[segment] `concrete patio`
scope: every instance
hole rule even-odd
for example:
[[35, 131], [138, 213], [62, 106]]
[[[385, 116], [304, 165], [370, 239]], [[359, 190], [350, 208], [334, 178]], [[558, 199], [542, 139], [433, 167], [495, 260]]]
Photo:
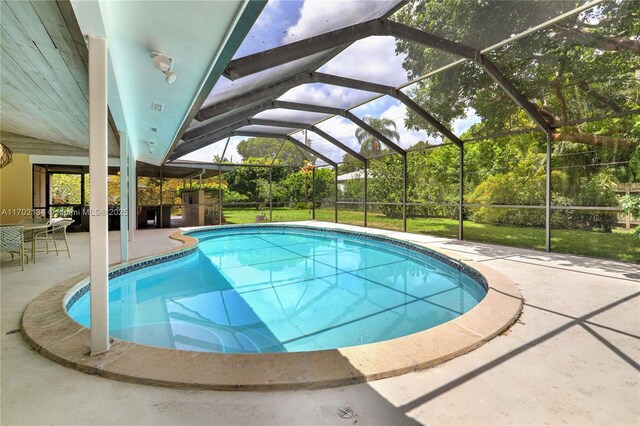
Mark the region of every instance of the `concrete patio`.
[[[338, 406], [351, 406], [356, 413], [358, 424], [638, 424], [640, 417], [638, 402], [640, 395], [640, 271], [637, 265], [611, 261], [414, 235], [409, 239], [458, 253], [460, 258], [482, 262], [511, 277], [519, 287], [526, 301], [521, 320], [507, 332], [477, 350], [429, 370], [360, 385], [314, 391], [244, 392], [184, 391], [127, 384], [80, 373], [52, 362], [31, 350], [19, 333], [6, 333], [19, 329], [21, 314], [31, 300], [58, 282], [89, 270], [89, 233], [69, 234], [72, 257], [46, 255], [25, 266], [25, 272], [21, 272], [17, 262], [1, 262], [2, 347], [1, 424], [8, 424], [252, 424], [353, 424], [355, 419], [343, 420], [335, 414]], [[132, 247], [133, 258], [159, 252], [180, 244], [168, 239], [171, 229], [138, 231]], [[119, 233], [109, 233], [110, 262], [118, 262]]]

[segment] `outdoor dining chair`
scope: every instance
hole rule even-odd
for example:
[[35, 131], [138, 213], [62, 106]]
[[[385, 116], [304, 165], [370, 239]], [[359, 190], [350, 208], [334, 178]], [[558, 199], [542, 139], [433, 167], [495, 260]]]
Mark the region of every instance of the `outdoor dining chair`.
[[[43, 230], [36, 230], [33, 229], [29, 230], [24, 230], [23, 233], [24, 243], [31, 243], [31, 252], [32, 256], [35, 262], [35, 247], [34, 234]], [[27, 225], [31, 224], [48, 225], [52, 224], [50, 218], [33, 218], [31, 219], [25, 219], [19, 222], [20, 224]]]
[[24, 249], [24, 234], [22, 226], [2, 226], [0, 229], [0, 251], [5, 251], [11, 254], [11, 259], [13, 262], [14, 254], [18, 254], [20, 257], [21, 270], [24, 271], [24, 260], [25, 256]]
[[[33, 249], [33, 260], [35, 264], [37, 250], [35, 245], [40, 241], [44, 241], [46, 244], [46, 253], [55, 251], [57, 256], [60, 251], [67, 251], [69, 259], [70, 257], [70, 251], [68, 245], [66, 234], [66, 228], [74, 221], [71, 219], [63, 219], [53, 224], [51, 229], [44, 231], [37, 232], [34, 234]], [[57, 241], [63, 241], [65, 245], [65, 248], [58, 248]], [[53, 242], [54, 248], [50, 250], [49, 242]]]

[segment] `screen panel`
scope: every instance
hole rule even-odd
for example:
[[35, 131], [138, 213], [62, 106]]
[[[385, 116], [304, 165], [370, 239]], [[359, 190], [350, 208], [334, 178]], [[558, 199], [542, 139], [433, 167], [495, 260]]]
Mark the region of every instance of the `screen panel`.
[[509, 38], [546, 22], [587, 2], [588, 1], [574, 1], [554, 0], [539, 2], [534, 2], [527, 0], [513, 0], [509, 1], [460, 2], [428, 1], [410, 2], [390, 17], [391, 20], [404, 24], [441, 37], [479, 49], [484, 49]]
[[360, 90], [347, 88], [321, 83], [311, 83], [295, 87], [278, 98], [278, 100], [330, 107], [344, 109], [350, 108], [355, 105], [370, 99], [377, 95], [371, 92]]
[[[315, 133], [310, 131], [302, 130], [290, 135], [295, 139], [329, 158], [331, 160], [337, 163], [342, 162], [345, 154], [343, 150], [333, 144]], [[317, 159], [315, 164], [320, 165], [321, 163], [326, 164], [321, 159]]]
[[[228, 138], [224, 138], [213, 142], [206, 146], [183, 156], [176, 160], [183, 160], [203, 162], [219, 162], [222, 158]], [[225, 155], [225, 158], [230, 158]], [[235, 138], [238, 139], [243, 139], [241, 138]]]
[[[336, 116], [318, 124], [317, 127], [332, 137], [338, 140], [348, 147], [366, 157], [367, 151], [358, 140], [356, 133], [359, 132], [359, 127], [349, 120], [340, 116]], [[344, 153], [341, 162], [354, 162], [358, 161], [349, 154]]]
[[315, 215], [315, 220], [330, 222], [335, 222], [335, 195], [336, 191], [335, 180], [335, 167], [316, 167], [314, 174], [314, 183]]
[[322, 52], [287, 63], [235, 80], [230, 80], [222, 75], [203, 104], [203, 108], [207, 107], [219, 102], [256, 90], [283, 80], [304, 71], [311, 71], [317, 67], [321, 62], [328, 52]]
[[318, 72], [395, 87], [405, 84], [409, 81], [409, 75], [403, 67], [403, 63], [406, 55], [396, 53], [396, 39], [391, 36], [373, 36], [357, 41], [332, 58], [319, 68]]
[[640, 13], [640, 4], [636, 2], [606, 2], [560, 22], [551, 27], [534, 33], [493, 52], [489, 56], [524, 96], [532, 101], [549, 122], [556, 124], [638, 109], [640, 105], [638, 77], [637, 71], [640, 67], [640, 55], [628, 43], [634, 43], [632, 34], [640, 29], [634, 16]]
[[[470, 62], [465, 62], [406, 87], [402, 89], [410, 98], [461, 139], [485, 136], [497, 133], [528, 129], [536, 125], [533, 122], [505, 91], [498, 86], [483, 69]], [[409, 118], [406, 122], [408, 128], [416, 130], [421, 129], [435, 137], [439, 137], [439, 134], [434, 134], [432, 128], [425, 128], [420, 118], [414, 112], [409, 112]]]
[[338, 165], [338, 223], [364, 226], [365, 219], [364, 214], [364, 166], [360, 163], [352, 162], [354, 163], [346, 163]]
[[458, 238], [459, 212], [459, 147], [452, 145], [447, 145], [413, 151], [407, 153], [407, 231], [453, 238]]
[[315, 123], [330, 117], [330, 115], [326, 114], [311, 112], [277, 108], [278, 109], [272, 109], [261, 112], [255, 115], [254, 118], [274, 120], [284, 121], [308, 124], [315, 124]]
[[403, 201], [404, 185], [403, 172], [404, 166], [403, 157], [398, 154], [393, 154], [378, 158], [372, 159], [369, 162], [367, 177], [367, 226], [369, 227], [401, 231], [403, 230]]
[[[409, 115], [414, 112], [409, 109], [402, 103], [398, 100], [389, 96], [385, 95], [351, 110], [356, 116], [366, 122], [379, 131], [405, 150], [416, 149], [432, 145], [441, 144], [443, 141], [442, 137], [438, 131], [421, 117]], [[412, 129], [408, 128], [406, 123], [413, 119], [416, 123]], [[426, 130], [414, 130], [419, 127]]]
[[360, 0], [347, 2], [334, 0], [324, 1], [278, 0], [270, 0], [263, 10], [235, 55], [234, 59], [249, 55], [338, 29], [381, 17], [385, 15], [399, 4], [399, 0], [380, 0], [374, 1]]

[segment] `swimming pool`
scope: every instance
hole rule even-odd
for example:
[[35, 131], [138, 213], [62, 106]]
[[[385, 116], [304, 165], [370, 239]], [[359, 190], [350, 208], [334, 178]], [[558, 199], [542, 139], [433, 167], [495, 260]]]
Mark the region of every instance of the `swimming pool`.
[[[295, 352], [339, 348], [387, 340], [415, 333], [450, 321], [477, 305], [486, 293], [486, 286], [479, 275], [446, 257], [405, 242], [357, 233], [287, 226], [249, 226], [198, 231], [189, 234], [201, 240], [196, 251], [185, 256], [115, 276], [110, 281], [110, 334], [117, 338], [147, 345], [197, 351], [245, 353], [270, 352]], [[67, 303], [68, 314], [82, 325], [89, 327], [89, 293], [85, 292]]]

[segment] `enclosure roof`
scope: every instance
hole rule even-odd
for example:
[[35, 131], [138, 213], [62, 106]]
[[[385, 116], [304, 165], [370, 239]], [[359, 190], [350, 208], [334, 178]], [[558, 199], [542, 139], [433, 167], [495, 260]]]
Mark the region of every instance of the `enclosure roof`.
[[[139, 177], [169, 178], [188, 179], [202, 174], [203, 179], [208, 177], [217, 176], [219, 172], [218, 165], [214, 165], [210, 163], [201, 163], [181, 161], [167, 164], [162, 167], [146, 163], [138, 162], [136, 170]], [[223, 172], [231, 170], [229, 166], [223, 166], [219, 169]]]
[[[365, 150], [366, 138], [379, 141], [385, 152], [403, 155], [416, 144], [430, 145], [447, 142], [461, 146], [464, 133], [493, 112], [474, 109], [468, 98], [475, 96], [502, 96], [495, 109], [509, 104], [523, 112], [519, 123], [550, 133], [573, 117], [552, 111], [536, 91], [523, 86], [522, 81], [537, 79], [536, 68], [546, 61], [562, 62], [556, 47], [566, 45], [564, 61], [569, 61], [567, 52], [581, 48], [580, 40], [562, 31], [575, 31], [576, 22], [595, 27], [607, 26], [610, 5], [600, 0], [578, 1], [518, 2], [457, 3], [421, 1], [403, 2], [393, 0], [355, 2], [271, 1], [264, 9], [207, 99], [169, 158], [175, 160], [196, 151], [206, 154], [208, 147], [231, 136], [262, 137], [295, 141], [314, 156], [329, 164], [341, 162], [338, 158], [363, 161], [380, 153]], [[429, 94], [433, 86], [451, 80], [450, 105], [435, 102]], [[472, 81], [477, 90], [472, 95], [458, 86], [460, 78]], [[420, 22], [421, 14], [444, 17], [452, 22]], [[594, 108], [586, 108], [587, 112], [572, 110], [580, 120], [593, 113]], [[382, 128], [377, 118], [391, 121], [395, 132]], [[595, 98], [594, 90], [587, 88], [587, 97]], [[531, 64], [524, 68], [513, 67], [519, 62]], [[612, 66], [611, 75], [625, 72]], [[312, 137], [299, 137], [306, 130]], [[619, 112], [612, 106], [608, 112]]]

